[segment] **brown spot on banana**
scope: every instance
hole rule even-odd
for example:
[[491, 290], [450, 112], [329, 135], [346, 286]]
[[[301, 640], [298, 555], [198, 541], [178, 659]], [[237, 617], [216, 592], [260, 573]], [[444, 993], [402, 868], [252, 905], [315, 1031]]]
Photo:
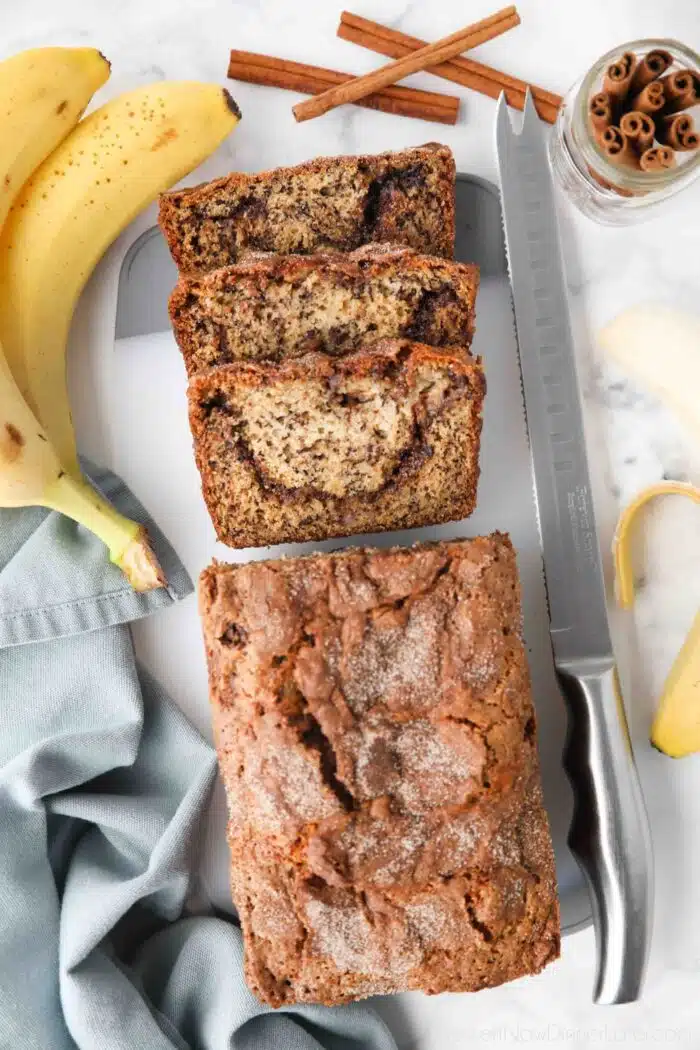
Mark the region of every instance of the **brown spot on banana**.
[[151, 152], [154, 152], [162, 148], [178, 137], [178, 132], [176, 128], [170, 127], [163, 131], [160, 136], [156, 139], [151, 148]]
[[234, 115], [239, 121], [242, 115], [239, 106], [233, 98], [228, 90], [224, 88], [222, 89], [225, 103], [227, 107]]
[[64, 112], [68, 105], [68, 100], [62, 100], [56, 108], [56, 114], [59, 115]]
[[0, 462], [13, 463], [18, 459], [25, 444], [25, 439], [23, 435], [13, 423], [4, 423], [4, 431], [0, 437]]

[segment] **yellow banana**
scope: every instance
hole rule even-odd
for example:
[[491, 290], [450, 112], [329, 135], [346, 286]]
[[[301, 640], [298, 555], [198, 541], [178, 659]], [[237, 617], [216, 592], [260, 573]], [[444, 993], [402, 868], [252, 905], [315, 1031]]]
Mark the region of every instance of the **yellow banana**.
[[108, 546], [111, 560], [123, 570], [135, 590], [150, 590], [164, 585], [165, 581], [158, 562], [151, 549], [144, 527], [122, 516], [85, 481], [73, 478], [64, 470], [45, 432], [22, 397], [0, 347], [0, 507], [44, 506], [63, 513], [90, 529]]
[[[112, 560], [123, 569], [135, 589], [145, 590], [164, 585], [165, 580], [142, 526], [123, 517], [86, 482], [74, 479], [64, 470], [49, 439], [22, 396], [0, 346], [0, 507], [39, 505], [62, 512], [91, 529], [107, 544]], [[95, 49], [46, 48], [27, 51], [0, 63], [0, 227], [26, 180], [76, 124], [94, 91], [108, 79], [110, 66], [106, 59]]]
[[0, 240], [0, 339], [18, 386], [48, 434], [66, 471], [80, 477], [65, 380], [65, 347], [76, 300], [98, 260], [120, 231], [153, 199], [204, 160], [236, 125], [241, 115], [227, 91], [216, 85], [191, 82], [163, 82], [130, 92], [111, 101], [82, 121], [28, 181], [10, 213]]
[[109, 61], [94, 48], [47, 47], [24, 51], [0, 62], [0, 141], [2, 148], [0, 155], [0, 227], [25, 181], [78, 122], [93, 93], [106, 82], [110, 73]]

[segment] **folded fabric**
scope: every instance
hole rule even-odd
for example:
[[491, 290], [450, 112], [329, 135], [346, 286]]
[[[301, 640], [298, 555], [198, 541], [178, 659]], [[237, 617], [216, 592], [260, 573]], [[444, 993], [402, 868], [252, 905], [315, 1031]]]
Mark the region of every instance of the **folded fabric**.
[[131, 494], [113, 474], [91, 470], [94, 481], [122, 510], [146, 524], [169, 581], [168, 589], [135, 595], [93, 535], [59, 515], [41, 510], [0, 511], [0, 1037], [1, 1047], [102, 1050], [231, 1050], [319, 1050], [392, 1050], [396, 1045], [382, 1021], [367, 1007], [309, 1007], [273, 1012], [258, 1003], [243, 984], [240, 930], [231, 922], [211, 914], [191, 914], [199, 834], [215, 773], [215, 754], [147, 672], [136, 666], [128, 622], [151, 614], [188, 595], [193, 587], [177, 556]]

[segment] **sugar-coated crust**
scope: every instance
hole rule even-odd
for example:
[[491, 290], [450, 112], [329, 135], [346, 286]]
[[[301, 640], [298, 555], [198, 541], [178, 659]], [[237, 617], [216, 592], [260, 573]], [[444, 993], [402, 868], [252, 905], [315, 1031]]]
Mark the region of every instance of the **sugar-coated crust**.
[[300, 1002], [339, 1003], [377, 993], [419, 989], [429, 993], [476, 990], [539, 971], [559, 954], [559, 918], [553, 850], [540, 787], [534, 710], [520, 625], [520, 592], [514, 551], [507, 536], [499, 535], [386, 550], [360, 549], [242, 565], [212, 564], [200, 577], [199, 600], [207, 654], [215, 741], [228, 800], [232, 890], [244, 933], [246, 978], [254, 993], [272, 1006]]
[[454, 254], [455, 220], [454, 204], [455, 166], [451, 149], [434, 142], [423, 146], [376, 155], [319, 157], [294, 167], [278, 168], [256, 174], [234, 173], [198, 186], [166, 193], [160, 197], [159, 223], [180, 271], [203, 273], [237, 261], [241, 253], [249, 248], [275, 251], [308, 253], [326, 249], [346, 251], [372, 240], [404, 243], [425, 252], [451, 258]]
[[[464, 349], [440, 350], [407, 341], [385, 340], [340, 360], [317, 354], [279, 364], [222, 366], [192, 378], [188, 392], [190, 422], [204, 498], [220, 541], [232, 547], [251, 547], [416, 527], [461, 519], [472, 513], [476, 502], [482, 406], [486, 385], [480, 361]], [[258, 391], [274, 392], [275, 399], [266, 401], [263, 412], [256, 411], [255, 396]]]
[[368, 338], [409, 338], [432, 345], [469, 345], [472, 337], [479, 278], [479, 267], [428, 256], [394, 245], [367, 245], [353, 252], [304, 256], [254, 256], [199, 278], [181, 277], [168, 303], [173, 329], [189, 375], [237, 359], [277, 360], [318, 350], [338, 356], [353, 350]]

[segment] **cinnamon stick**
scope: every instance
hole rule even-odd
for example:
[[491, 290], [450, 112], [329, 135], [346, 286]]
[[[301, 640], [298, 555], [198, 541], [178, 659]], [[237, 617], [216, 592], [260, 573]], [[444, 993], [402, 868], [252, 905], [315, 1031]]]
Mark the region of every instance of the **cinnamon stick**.
[[661, 78], [658, 82], [662, 87], [666, 103], [665, 108], [666, 113], [674, 113], [693, 106], [700, 101], [700, 78], [690, 70], [684, 69]]
[[[429, 68], [430, 73], [495, 99], [504, 91], [509, 105], [522, 110], [524, 106], [527, 86], [526, 82], [464, 56], [459, 56]], [[391, 58], [401, 58], [425, 47], [427, 42], [347, 11], [343, 10], [337, 32], [338, 37]], [[551, 123], [555, 122], [563, 98], [540, 87], [530, 85], [535, 105], [541, 119]]]
[[344, 84], [334, 86], [317, 96], [293, 107], [295, 118], [299, 121], [315, 118], [340, 105], [355, 101], [395, 83], [408, 75], [438, 64], [462, 52], [494, 38], [519, 24], [520, 20], [514, 5], [503, 9], [495, 14], [413, 53], [388, 64], [373, 72]]
[[656, 49], [649, 52], [639, 60], [630, 84], [630, 94], [637, 95], [647, 84], [663, 75], [673, 62], [673, 57], [669, 52], [661, 49]]
[[636, 195], [634, 192], [622, 188], [608, 181], [598, 174], [592, 167], [588, 166], [587, 170], [592, 179], [605, 189], [613, 191], [616, 195], [630, 198]]
[[[231, 79], [315, 95], [332, 86], [347, 83], [354, 75], [256, 53], [237, 50], [231, 50], [228, 75]], [[388, 113], [453, 125], [457, 122], [460, 101], [457, 97], [399, 86], [391, 86], [358, 100], [355, 104]]]
[[650, 83], [639, 93], [631, 99], [630, 105], [630, 109], [636, 111], [640, 111], [649, 115], [653, 116], [658, 113], [664, 108], [666, 101], [663, 84], [661, 80], [655, 80]]
[[639, 111], [632, 111], [623, 115], [620, 120], [619, 126], [622, 133], [632, 145], [638, 154], [642, 153], [652, 145], [654, 139], [655, 129], [654, 123], [649, 115]]
[[675, 150], [683, 150], [687, 148], [683, 143], [683, 138], [694, 131], [693, 118], [688, 114], [680, 112], [679, 113], [659, 116], [656, 122], [656, 137], [659, 143], [666, 145]]
[[689, 130], [689, 131], [682, 133], [680, 137], [681, 143], [679, 150], [684, 151], [695, 151], [700, 145], [700, 134], [694, 130]]
[[659, 146], [647, 149], [639, 159], [639, 164], [642, 170], [646, 172], [657, 172], [674, 167], [676, 163], [675, 155], [671, 149], [665, 146]]
[[625, 52], [618, 60], [610, 65], [606, 71], [603, 82], [603, 89], [616, 100], [620, 102], [627, 97], [633, 77], [636, 71], [637, 59], [633, 52]]
[[624, 135], [619, 127], [613, 125], [605, 129], [602, 133], [600, 139], [601, 148], [611, 162], [618, 165], [637, 169], [640, 165], [640, 159], [631, 141]]
[[597, 137], [608, 127], [613, 123], [613, 109], [611, 96], [606, 92], [600, 92], [591, 97], [589, 101], [589, 121], [594, 133]]

